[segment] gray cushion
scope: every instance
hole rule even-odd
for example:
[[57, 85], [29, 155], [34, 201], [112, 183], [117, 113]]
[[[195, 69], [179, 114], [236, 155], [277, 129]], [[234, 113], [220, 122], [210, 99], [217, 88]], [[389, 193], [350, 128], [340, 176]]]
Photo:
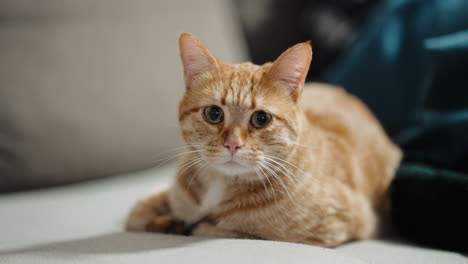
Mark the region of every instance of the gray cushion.
[[151, 166], [162, 151], [182, 145], [177, 126], [177, 103], [184, 89], [182, 73], [178, 51], [178, 34], [183, 31], [192, 32], [204, 40], [214, 53], [229, 61], [240, 61], [244, 58], [240, 35], [228, 8], [229, 4], [223, 1], [211, 0], [195, 1], [173, 0], [162, 1], [90, 0], [2, 0], [0, 9], [0, 191], [43, 186], [102, 176]]

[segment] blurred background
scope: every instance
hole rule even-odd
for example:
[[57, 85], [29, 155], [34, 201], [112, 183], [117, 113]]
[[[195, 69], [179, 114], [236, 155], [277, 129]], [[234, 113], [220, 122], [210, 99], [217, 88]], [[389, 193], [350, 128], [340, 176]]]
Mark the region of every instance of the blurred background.
[[259, 64], [273, 60], [287, 48], [298, 42], [312, 40], [314, 56], [308, 80], [341, 85], [367, 103], [392, 137], [405, 150], [405, 160], [392, 189], [394, 218], [401, 232], [417, 241], [451, 249], [468, 248], [468, 210], [460, 210], [460, 204], [468, 201], [468, 66], [468, 1], [462, 0], [213, 0], [194, 1], [173, 0], [160, 1], [138, 0], [0, 0], [0, 193], [68, 183], [153, 167], [164, 151], [182, 146], [177, 123], [177, 103], [184, 90], [177, 40], [179, 32], [195, 33], [220, 59], [233, 63], [249, 60]]
[[247, 59], [245, 46], [240, 28], [229, 2], [212, 0], [205, 0], [200, 2], [177, 0], [172, 1], [80, 0], [20, 0], [0, 1], [0, 190], [5, 191], [54, 185], [146, 168], [156, 165], [161, 152], [183, 145], [179, 133], [177, 117], [177, 104], [184, 91], [182, 68], [178, 52], [178, 34], [185, 31], [198, 35], [217, 54], [228, 61], [239, 62]]

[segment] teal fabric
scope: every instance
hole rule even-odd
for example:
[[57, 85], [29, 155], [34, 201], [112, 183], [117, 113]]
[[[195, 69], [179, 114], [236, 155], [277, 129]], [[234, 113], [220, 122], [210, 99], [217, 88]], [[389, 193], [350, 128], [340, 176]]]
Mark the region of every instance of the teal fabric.
[[400, 169], [392, 187], [392, 196], [393, 202], [392, 213], [398, 230], [405, 236], [417, 242], [432, 246], [468, 252], [468, 65], [468, 0], [388, 0], [382, 2], [371, 21], [358, 38], [349, 53], [326, 74], [322, 81], [344, 86], [347, 90], [363, 99], [375, 113], [391, 136], [404, 150], [404, 163]]
[[[462, 72], [460, 66], [462, 61], [467, 59], [466, 44], [461, 37], [456, 48], [443, 45], [443, 41], [436, 41], [437, 38], [446, 38], [453, 33], [457, 32], [464, 36], [468, 27], [468, 0], [448, 0], [444, 1], [432, 0], [389, 0], [383, 2], [355, 42], [354, 46], [349, 50], [347, 55], [326, 73], [320, 80], [344, 86], [365, 101], [379, 118], [389, 133], [394, 135], [418, 121], [421, 108], [433, 99], [428, 97], [432, 90], [437, 90], [440, 82], [447, 74], [443, 71], [444, 67], [457, 68]], [[450, 77], [455, 77], [451, 83], [466, 84], [465, 75], [459, 78], [448, 70]], [[448, 101], [453, 100], [454, 96]], [[460, 52], [456, 50], [465, 50]]]

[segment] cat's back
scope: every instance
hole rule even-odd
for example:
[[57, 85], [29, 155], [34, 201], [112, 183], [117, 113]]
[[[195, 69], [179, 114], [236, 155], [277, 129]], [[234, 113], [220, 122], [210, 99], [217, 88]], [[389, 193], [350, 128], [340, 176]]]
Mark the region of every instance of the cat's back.
[[363, 102], [356, 97], [350, 94], [340, 87], [321, 83], [309, 83], [305, 86], [300, 105], [306, 116], [308, 121], [314, 126], [318, 126], [332, 133], [338, 134], [348, 139], [352, 145], [360, 144], [360, 139], [365, 135], [371, 134], [380, 137], [386, 137], [385, 133], [378, 121]]
[[359, 182], [360, 188], [374, 200], [379, 200], [380, 196], [387, 190], [401, 159], [401, 151], [389, 138], [378, 121], [365, 104], [358, 98], [348, 93], [340, 87], [318, 83], [308, 83], [305, 87], [300, 104], [309, 125], [319, 128], [331, 143], [330, 152], [334, 152], [333, 156], [347, 163], [354, 163], [359, 170], [353, 172], [350, 167], [346, 173], [350, 177], [354, 177], [351, 182]]
[[[356, 97], [350, 94], [340, 87], [321, 83], [307, 83], [304, 89], [300, 103], [300, 105], [308, 120], [313, 124], [322, 127], [330, 132], [337, 133], [350, 137], [355, 140], [359, 140], [359, 135], [377, 132], [380, 134], [384, 133], [378, 121], [363, 102]], [[355, 132], [359, 131], [358, 136]]]

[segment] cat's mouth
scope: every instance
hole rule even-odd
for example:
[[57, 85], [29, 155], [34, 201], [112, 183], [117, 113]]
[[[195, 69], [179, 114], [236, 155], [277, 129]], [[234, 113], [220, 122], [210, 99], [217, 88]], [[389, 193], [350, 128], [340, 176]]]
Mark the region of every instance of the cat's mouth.
[[246, 172], [249, 171], [249, 168], [243, 164], [233, 159], [230, 160], [225, 162], [220, 165], [222, 166], [220, 166], [225, 173], [228, 174], [237, 174], [241, 173], [241, 174]]
[[228, 160], [226, 160], [219, 163], [216, 167], [226, 175], [238, 175], [245, 174], [251, 172], [251, 167], [246, 164], [243, 163], [242, 160], [236, 160], [236, 158], [232, 157]]
[[243, 166], [237, 162], [231, 159], [231, 160], [228, 161], [223, 164], [225, 166], [228, 168], [234, 168], [245, 167]]

